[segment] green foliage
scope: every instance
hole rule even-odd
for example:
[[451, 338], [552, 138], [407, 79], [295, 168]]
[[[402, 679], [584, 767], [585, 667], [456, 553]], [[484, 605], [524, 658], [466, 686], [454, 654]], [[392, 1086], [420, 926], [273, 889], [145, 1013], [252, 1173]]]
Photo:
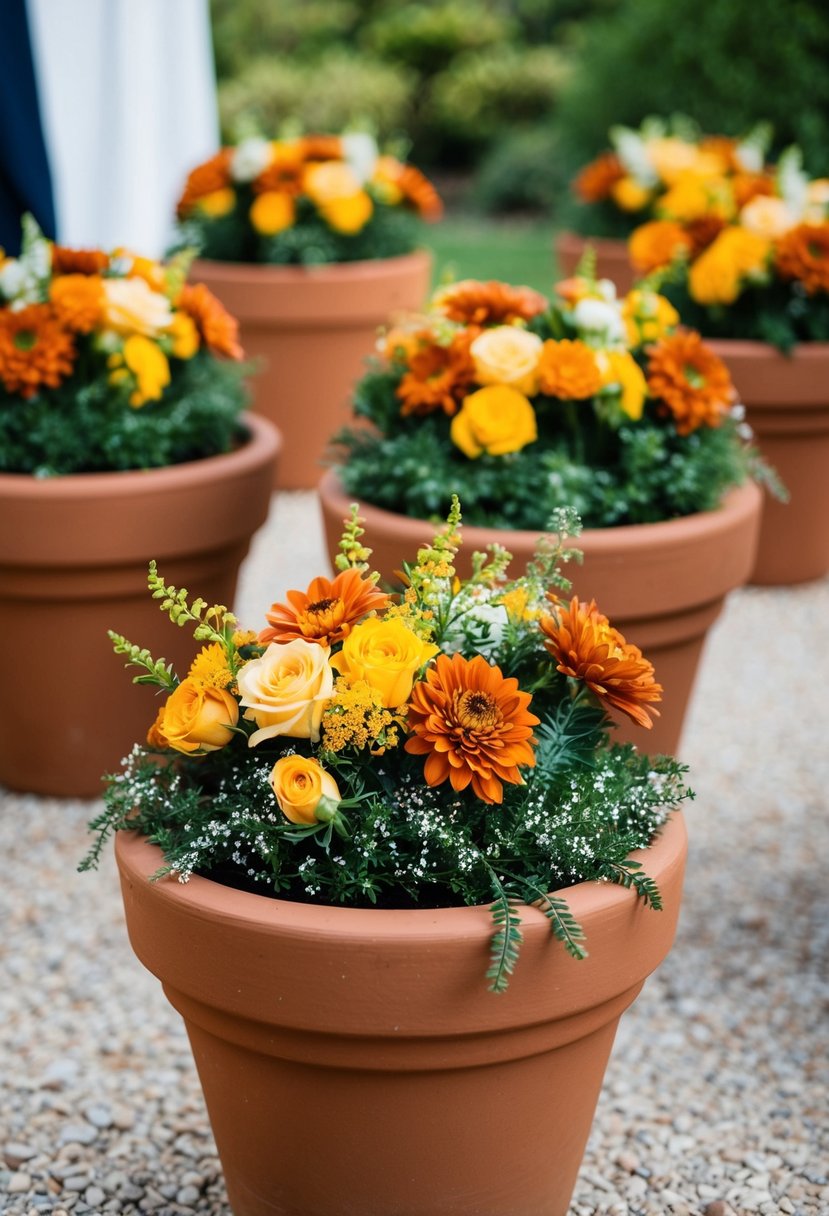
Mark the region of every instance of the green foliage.
[[661, 289], [677, 308], [685, 323], [709, 337], [757, 340], [767, 342], [786, 353], [800, 342], [829, 342], [829, 294], [808, 296], [800, 283], [776, 280], [767, 285], [747, 286], [730, 306], [702, 306], [693, 300], [687, 288], [687, 281], [672, 281], [669, 276]]
[[151, 684], [170, 691], [176, 687], [178, 682], [173, 671], [172, 664], [167, 664], [164, 659], [154, 660], [149, 650], [129, 642], [124, 636], [109, 629], [108, 635], [113, 644], [114, 653], [125, 656], [127, 660], [125, 666], [133, 665], [142, 669], [143, 674], [133, 677], [133, 684]]
[[459, 54], [490, 47], [502, 47], [516, 36], [516, 27], [506, 14], [492, 10], [472, 0], [438, 0], [431, 3], [408, 3], [401, 6], [385, 6], [363, 30], [362, 41], [367, 49], [392, 62], [412, 66], [426, 79], [447, 68]]
[[491, 907], [492, 919], [495, 929], [491, 942], [490, 955], [490, 965], [485, 976], [490, 982], [490, 990], [496, 993], [502, 993], [507, 990], [509, 979], [517, 965], [522, 937], [520, 926], [521, 921], [519, 913], [512, 905], [495, 872], [491, 875], [497, 898]]
[[518, 128], [500, 137], [483, 158], [474, 188], [473, 200], [484, 212], [495, 213], [522, 211], [550, 212], [557, 198], [566, 186], [558, 155], [558, 139], [553, 129], [545, 124], [524, 129]]
[[27, 401], [0, 389], [0, 471], [30, 473], [43, 477], [72, 473], [159, 468], [229, 451], [240, 435], [239, 415], [247, 400], [243, 379], [248, 369], [201, 351], [188, 361], [174, 360], [171, 366], [171, 382], [160, 401], [149, 401], [138, 409], [129, 404], [127, 393], [107, 383], [106, 355], [90, 351], [87, 359], [79, 358], [73, 373], [56, 389], [45, 389]]
[[267, 55], [277, 58], [310, 59], [333, 46], [348, 41], [360, 18], [361, 5], [351, 0], [280, 0], [279, 4], [262, 4], [257, 0], [211, 0], [214, 53], [219, 81], [240, 75], [253, 57]]

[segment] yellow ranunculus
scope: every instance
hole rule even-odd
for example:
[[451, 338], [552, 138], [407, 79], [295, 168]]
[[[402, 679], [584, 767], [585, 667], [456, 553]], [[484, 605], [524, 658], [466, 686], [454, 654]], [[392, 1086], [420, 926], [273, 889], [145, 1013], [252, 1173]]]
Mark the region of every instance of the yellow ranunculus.
[[218, 218], [229, 213], [235, 205], [236, 199], [236, 191], [231, 187], [224, 187], [207, 194], [198, 199], [197, 207], [199, 211], [211, 218]]
[[543, 343], [539, 336], [521, 327], [512, 325], [500, 325], [485, 330], [475, 338], [470, 347], [470, 351], [475, 367], [475, 378], [480, 385], [506, 384], [525, 394], [532, 395], [537, 391], [537, 367]]
[[597, 353], [597, 358], [602, 374], [603, 385], [615, 384], [621, 386], [620, 406], [624, 413], [635, 422], [641, 418], [647, 393], [647, 382], [643, 372], [634, 358], [628, 351], [609, 350]]
[[667, 298], [656, 292], [633, 288], [622, 301], [622, 317], [625, 324], [628, 343], [632, 346], [658, 342], [679, 324], [679, 314]]
[[185, 754], [213, 752], [226, 745], [232, 739], [232, 729], [238, 721], [239, 708], [235, 697], [224, 689], [204, 685], [199, 681], [187, 678], [178, 685], [161, 709], [148, 735], [148, 743], [154, 747], [167, 747]]
[[396, 709], [405, 704], [411, 693], [415, 675], [438, 651], [437, 646], [420, 638], [398, 617], [387, 619], [368, 618], [356, 626], [346, 638], [341, 651], [332, 658], [331, 664], [347, 681], [363, 680], [380, 694], [385, 708]]
[[168, 332], [172, 340], [172, 353], [174, 357], [184, 360], [190, 359], [198, 351], [200, 343], [198, 329], [192, 317], [182, 309], [175, 313]]
[[275, 764], [270, 777], [270, 782], [281, 811], [292, 823], [313, 825], [318, 821], [316, 813], [324, 799], [332, 803], [339, 803], [341, 796], [336, 782], [331, 774], [322, 768], [316, 760], [296, 754], [280, 758]]
[[648, 188], [642, 185], [631, 176], [626, 176], [613, 183], [610, 190], [611, 196], [618, 207], [626, 212], [636, 212], [645, 208], [650, 200], [651, 192]]
[[771, 247], [770, 240], [738, 227], [732, 227], [724, 230], [690, 267], [688, 285], [691, 296], [698, 303], [704, 305], [731, 304], [739, 294], [745, 279], [761, 277], [766, 269]]
[[295, 220], [295, 206], [293, 198], [287, 193], [280, 191], [265, 191], [258, 195], [250, 208], [249, 217], [254, 228], [262, 235], [274, 235], [292, 226]]
[[122, 334], [141, 334], [152, 338], [169, 328], [173, 316], [169, 300], [161, 293], [153, 290], [143, 278], [137, 277], [121, 279], [117, 278], [103, 279], [104, 301], [104, 319], [108, 327]]
[[680, 176], [672, 187], [658, 200], [657, 211], [660, 217], [686, 223], [711, 215], [726, 219], [734, 215], [734, 200], [730, 185], [726, 179], [704, 179], [690, 172]]
[[132, 406], [139, 407], [148, 401], [160, 399], [166, 386], [170, 383], [170, 367], [166, 356], [156, 342], [139, 334], [134, 334], [126, 339], [123, 349], [123, 359], [126, 366], [135, 378], [136, 386], [129, 399]]
[[346, 235], [353, 235], [362, 230], [373, 214], [373, 203], [368, 194], [361, 190], [356, 194], [345, 198], [335, 199], [318, 205], [319, 212], [332, 229]]
[[322, 713], [333, 692], [333, 676], [327, 647], [300, 638], [287, 643], [272, 643], [261, 657], [249, 661], [239, 671], [237, 681], [242, 706], [246, 706], [245, 719], [256, 723], [258, 729], [249, 737], [249, 746], [255, 746], [263, 740], [277, 736], [285, 736], [310, 739], [315, 742], [319, 739]]
[[492, 455], [502, 455], [520, 450], [537, 438], [536, 413], [527, 397], [513, 388], [503, 385], [493, 385], [481, 389], [465, 398], [460, 410], [452, 420], [450, 431], [452, 440], [468, 458], [474, 459], [485, 453]]

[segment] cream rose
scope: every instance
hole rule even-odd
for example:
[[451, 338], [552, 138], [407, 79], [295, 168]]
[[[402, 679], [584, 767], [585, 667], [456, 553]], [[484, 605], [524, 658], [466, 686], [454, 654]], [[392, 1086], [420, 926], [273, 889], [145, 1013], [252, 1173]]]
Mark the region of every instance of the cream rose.
[[782, 235], [796, 224], [797, 220], [791, 209], [783, 199], [769, 196], [756, 196], [743, 207], [739, 216], [739, 222], [742, 227], [758, 236], [774, 239]]
[[470, 351], [475, 367], [475, 379], [482, 385], [504, 384], [530, 396], [537, 391], [537, 366], [543, 343], [539, 336], [518, 326], [504, 325], [485, 330], [471, 343]]
[[270, 164], [273, 158], [271, 142], [261, 137], [249, 137], [238, 144], [231, 157], [230, 168], [230, 174], [233, 180], [239, 182], [249, 182], [259, 176]]
[[394, 709], [403, 705], [409, 699], [416, 673], [439, 651], [437, 646], [422, 640], [399, 618], [383, 619], [369, 618], [356, 626], [344, 641], [343, 649], [331, 659], [331, 665], [348, 680], [363, 680], [380, 693], [385, 708]]
[[279, 759], [272, 770], [270, 782], [281, 811], [292, 823], [313, 825], [326, 817], [323, 812], [333, 812], [341, 798], [339, 789], [332, 775], [322, 768], [316, 760], [299, 755], [291, 755]]
[[104, 300], [104, 313], [106, 324], [115, 331], [128, 334], [137, 333], [152, 338], [169, 328], [173, 319], [173, 313], [168, 299], [160, 293], [152, 290], [143, 278], [136, 277], [127, 279], [103, 279]]
[[329, 648], [301, 639], [296, 639], [288, 643], [272, 643], [260, 658], [252, 659], [240, 669], [237, 680], [241, 704], [246, 707], [245, 719], [256, 723], [259, 728], [249, 737], [249, 746], [254, 746], [266, 739], [281, 736], [309, 739], [316, 742], [319, 738], [322, 713], [333, 692], [333, 674], [329, 661]]

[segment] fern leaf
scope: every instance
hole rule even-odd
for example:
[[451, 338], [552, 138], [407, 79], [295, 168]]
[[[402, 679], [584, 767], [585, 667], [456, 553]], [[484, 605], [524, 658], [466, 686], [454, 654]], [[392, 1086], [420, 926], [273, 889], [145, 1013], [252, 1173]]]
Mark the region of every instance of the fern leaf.
[[490, 990], [497, 994], [506, 991], [511, 976], [518, 961], [520, 945], [523, 939], [520, 928], [520, 918], [502, 885], [495, 874], [490, 873], [497, 893], [495, 901], [491, 906], [491, 913], [495, 931], [491, 940], [490, 955], [490, 965], [485, 976], [490, 982]]

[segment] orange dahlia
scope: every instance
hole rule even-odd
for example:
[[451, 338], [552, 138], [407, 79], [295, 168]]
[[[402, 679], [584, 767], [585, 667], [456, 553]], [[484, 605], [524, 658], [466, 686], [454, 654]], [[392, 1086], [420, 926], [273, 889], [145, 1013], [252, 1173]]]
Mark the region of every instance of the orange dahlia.
[[401, 412], [404, 417], [413, 414], [422, 415], [441, 409], [450, 417], [457, 412], [459, 402], [474, 379], [475, 369], [469, 350], [472, 339], [479, 333], [477, 329], [456, 335], [448, 347], [433, 342], [414, 351], [408, 359], [408, 370], [403, 376], [395, 392], [402, 403]]
[[545, 340], [539, 359], [537, 370], [540, 392], [564, 400], [582, 400], [591, 397], [601, 389], [603, 380], [594, 352], [581, 340]]
[[587, 165], [578, 173], [572, 184], [573, 192], [583, 201], [587, 203], [599, 202], [608, 198], [615, 183], [625, 177], [625, 169], [614, 152], [605, 152]]
[[680, 331], [664, 339], [649, 351], [647, 381], [650, 394], [660, 402], [662, 413], [672, 413], [678, 434], [687, 435], [701, 426], [718, 427], [736, 398], [730, 374], [725, 364], [703, 342], [698, 333]]
[[332, 581], [324, 577], [314, 578], [305, 593], [293, 590], [287, 593], [288, 604], [277, 603], [265, 614], [270, 626], [260, 631], [257, 641], [263, 645], [271, 642], [286, 643], [299, 638], [329, 646], [347, 637], [354, 625], [370, 612], [387, 608], [389, 601], [388, 595], [380, 591], [356, 569], [351, 568], [336, 575]]
[[541, 294], [528, 287], [515, 287], [496, 281], [462, 280], [445, 288], [436, 295], [434, 302], [436, 309], [453, 321], [482, 326], [492, 324], [504, 324], [519, 320], [528, 320], [547, 309], [547, 301]]
[[296, 143], [276, 144], [273, 160], [251, 183], [253, 192], [258, 194], [276, 191], [294, 197], [301, 193], [303, 177], [306, 165], [301, 148]]
[[76, 353], [73, 335], [58, 320], [49, 304], [32, 304], [16, 311], [7, 308], [0, 310], [0, 379], [8, 393], [19, 393], [25, 398], [33, 397], [41, 386], [55, 388], [72, 372]]
[[78, 333], [90, 333], [101, 319], [104, 300], [104, 292], [101, 278], [95, 275], [73, 274], [66, 274], [51, 280], [49, 294], [57, 319], [69, 329]]
[[503, 783], [524, 784], [519, 765], [535, 765], [533, 728], [540, 720], [527, 710], [532, 695], [521, 691], [515, 678], [505, 678], [498, 666], [491, 666], [480, 654], [469, 660], [456, 652], [451, 657], [441, 653], [422, 681], [414, 683], [409, 707], [408, 726], [412, 733], [405, 745], [406, 752], [427, 756], [423, 774], [431, 787], [449, 780], [454, 790], [461, 791], [471, 784], [474, 794], [486, 803], [502, 803]]
[[821, 224], [800, 224], [786, 233], [778, 240], [775, 252], [775, 263], [777, 271], [783, 278], [800, 280], [809, 295], [829, 291], [829, 221]]
[[52, 248], [52, 275], [78, 274], [87, 275], [99, 275], [109, 266], [109, 256], [101, 250], [72, 249], [55, 244]]
[[177, 204], [177, 215], [182, 218], [189, 214], [201, 198], [226, 188], [231, 184], [230, 168], [233, 152], [233, 148], [223, 148], [211, 158], [194, 168], [188, 176], [181, 196]]
[[622, 712], [638, 724], [648, 729], [652, 727], [652, 715], [658, 716], [658, 710], [648, 707], [648, 703], [661, 700], [662, 688], [654, 679], [654, 668], [635, 645], [627, 642], [622, 634], [611, 625], [592, 600], [587, 605], [574, 596], [568, 609], [552, 593], [547, 596], [554, 605], [554, 615], [544, 615], [539, 622], [545, 637], [545, 647], [557, 662], [557, 670], [569, 677], [584, 682], [605, 705]]
[[655, 220], [641, 225], [631, 234], [628, 244], [629, 254], [632, 265], [640, 274], [648, 274], [652, 271], [669, 265], [677, 255], [690, 249], [691, 241], [684, 229], [679, 223], [669, 220]]
[[238, 340], [238, 323], [204, 284], [184, 284], [175, 305], [192, 317], [206, 346], [215, 354], [238, 360], [243, 358], [243, 351]]

